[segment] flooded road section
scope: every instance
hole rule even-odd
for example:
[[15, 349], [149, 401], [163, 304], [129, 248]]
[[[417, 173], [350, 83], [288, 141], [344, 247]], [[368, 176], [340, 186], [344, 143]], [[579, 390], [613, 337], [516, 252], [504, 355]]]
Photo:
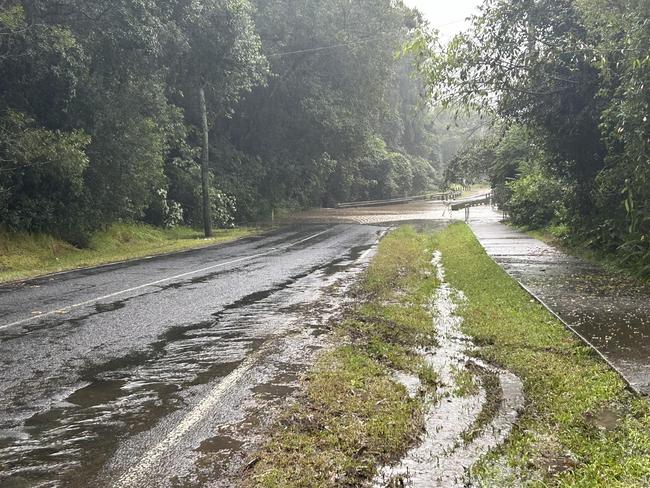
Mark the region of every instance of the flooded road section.
[[[291, 222], [306, 222], [315, 223], [320, 222], [333, 223], [382, 224], [390, 222], [395, 223], [406, 223], [410, 221], [448, 221], [452, 218], [445, 202], [437, 201], [420, 201], [410, 203], [368, 207], [332, 208], [314, 209], [297, 214], [291, 217]], [[454, 212], [458, 217], [461, 212]]]
[[567, 255], [552, 247], [500, 223], [477, 219], [471, 222], [471, 227], [490, 256], [510, 274], [541, 299], [556, 313], [599, 351], [629, 382], [634, 389], [646, 395], [650, 395], [650, 286], [642, 285], [635, 281], [610, 274], [600, 267]]
[[323, 343], [328, 317], [338, 312], [345, 289], [364, 265], [383, 227], [350, 225], [326, 226], [312, 225], [285, 229], [263, 237], [199, 251], [67, 274], [0, 288], [0, 362], [0, 487], [200, 486], [232, 486], [260, 430], [296, 387], [297, 381]]

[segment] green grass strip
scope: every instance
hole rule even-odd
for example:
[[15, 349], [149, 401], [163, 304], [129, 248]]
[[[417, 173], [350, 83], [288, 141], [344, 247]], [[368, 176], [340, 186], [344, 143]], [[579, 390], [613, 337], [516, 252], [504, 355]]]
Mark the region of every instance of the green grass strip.
[[622, 379], [605, 365], [594, 353], [580, 342], [487, 256], [469, 228], [463, 224], [455, 224], [439, 234], [437, 238], [450, 284], [466, 293], [467, 303], [460, 312], [465, 320], [464, 329], [480, 346], [477, 355], [516, 373], [524, 381], [527, 404], [522, 416], [511, 436], [504, 446], [486, 457], [473, 471], [478, 486], [503, 488], [511, 486], [540, 487], [629, 488], [650, 486], [650, 402], [628, 392]]
[[153, 255], [203, 247], [230, 241], [257, 233], [260, 229], [248, 228], [240, 228], [217, 230], [213, 238], [205, 239], [200, 232], [189, 228], [181, 227], [169, 229], [162, 229], [147, 225], [122, 223], [113, 225], [106, 231], [97, 232], [91, 237], [89, 247], [85, 249], [78, 249], [70, 244], [49, 235], [37, 234], [0, 232], [0, 282], [22, 279], [50, 273], [116, 262]]
[[245, 486], [286, 488], [295, 487], [320, 488], [350, 486], [360, 486], [375, 474], [378, 465], [400, 458], [416, 440], [423, 428], [423, 396], [409, 397], [405, 387], [394, 380], [394, 371], [398, 370], [419, 376], [424, 388], [435, 389], [436, 376], [417, 352], [417, 348], [434, 346], [432, 318], [424, 306], [437, 284], [430, 261], [433, 251], [430, 238], [406, 226], [391, 233], [381, 241], [379, 250], [355, 292], [357, 305], [348, 310], [334, 331], [334, 342], [341, 345], [323, 354], [307, 378], [304, 391], [295, 404], [274, 428], [270, 438], [258, 454], [258, 460], [245, 482]]

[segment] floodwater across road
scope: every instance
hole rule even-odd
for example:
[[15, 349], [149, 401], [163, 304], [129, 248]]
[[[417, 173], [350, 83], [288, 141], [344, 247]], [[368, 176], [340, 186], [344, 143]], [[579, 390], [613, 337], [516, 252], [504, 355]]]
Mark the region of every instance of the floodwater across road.
[[4, 487], [151, 486], [232, 486], [232, 477], [245, 461], [246, 451], [274, 407], [281, 405], [322, 343], [327, 320], [340, 307], [340, 295], [361, 268], [385, 227], [340, 224], [290, 226], [266, 235], [207, 249], [63, 274], [0, 287], [0, 485]]

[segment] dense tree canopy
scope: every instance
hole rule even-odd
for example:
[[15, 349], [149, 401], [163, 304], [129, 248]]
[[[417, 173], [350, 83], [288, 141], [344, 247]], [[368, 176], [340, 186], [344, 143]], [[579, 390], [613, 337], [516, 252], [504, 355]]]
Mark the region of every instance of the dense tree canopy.
[[200, 224], [200, 114], [197, 94], [202, 87], [207, 95], [211, 141], [211, 198], [217, 225], [269, 215], [272, 209], [327, 204], [342, 200], [399, 196], [431, 189], [441, 178], [441, 133], [430, 110], [423, 103], [423, 82], [415, 76], [412, 58], [398, 55], [422, 23], [418, 13], [392, 0], [316, 0], [207, 0], [203, 1], [97, 0], [1, 0], [0, 9], [0, 220], [9, 229], [54, 232], [80, 244], [92, 229], [119, 220], [144, 220], [159, 225]]
[[[461, 103], [495, 115], [499, 125], [489, 137], [456, 160], [447, 174], [454, 179], [473, 164], [483, 163], [483, 173], [489, 174], [495, 187], [506, 191], [505, 200], [516, 223], [539, 227], [551, 223], [565, 225], [572, 236], [599, 249], [616, 253], [645, 273], [650, 273], [650, 158], [648, 147], [650, 140], [649, 109], [650, 91], [650, 4], [645, 0], [486, 0], [468, 32], [459, 36], [445, 49], [440, 49], [425, 34], [412, 44], [420, 69], [426, 76], [431, 97], [447, 104]], [[529, 211], [535, 206], [553, 206], [554, 211], [538, 213]], [[501, 155], [514, 148], [519, 148], [505, 161]]]

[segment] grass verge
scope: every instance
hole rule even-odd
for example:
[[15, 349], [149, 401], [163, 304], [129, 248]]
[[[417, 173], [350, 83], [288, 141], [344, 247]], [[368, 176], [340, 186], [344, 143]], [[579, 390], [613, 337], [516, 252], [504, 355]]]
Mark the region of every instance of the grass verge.
[[423, 395], [411, 397], [404, 386], [395, 380], [395, 370], [418, 376], [424, 389], [435, 390], [436, 377], [418, 353], [418, 348], [434, 346], [432, 318], [424, 306], [437, 284], [430, 260], [433, 251], [430, 238], [407, 227], [390, 233], [381, 243], [378, 252], [356, 290], [356, 303], [334, 327], [335, 348], [323, 354], [306, 380], [305, 389], [295, 404], [280, 420], [257, 456], [256, 461], [242, 484], [247, 487], [325, 487], [359, 486], [374, 475], [377, 466], [399, 457], [413, 444], [423, 427]]
[[179, 227], [171, 229], [162, 229], [142, 224], [115, 224], [106, 231], [101, 231], [94, 234], [87, 249], [79, 249], [50, 235], [0, 232], [0, 282], [22, 279], [55, 272], [127, 260], [152, 255], [208, 246], [252, 235], [260, 230], [252, 228], [241, 228], [217, 230], [213, 238], [205, 239], [202, 234], [192, 229]]
[[498, 488], [511, 486], [540, 487], [629, 488], [650, 486], [650, 403], [645, 399], [636, 397], [626, 390], [623, 380], [571, 334], [539, 304], [531, 299], [504, 271], [489, 258], [466, 225], [454, 224], [437, 236], [450, 284], [465, 293], [468, 302], [460, 312], [464, 319], [464, 329], [480, 347], [477, 352], [482, 358], [512, 371], [524, 381], [527, 405], [516, 427], [506, 444], [486, 457], [473, 470], [477, 486]]

